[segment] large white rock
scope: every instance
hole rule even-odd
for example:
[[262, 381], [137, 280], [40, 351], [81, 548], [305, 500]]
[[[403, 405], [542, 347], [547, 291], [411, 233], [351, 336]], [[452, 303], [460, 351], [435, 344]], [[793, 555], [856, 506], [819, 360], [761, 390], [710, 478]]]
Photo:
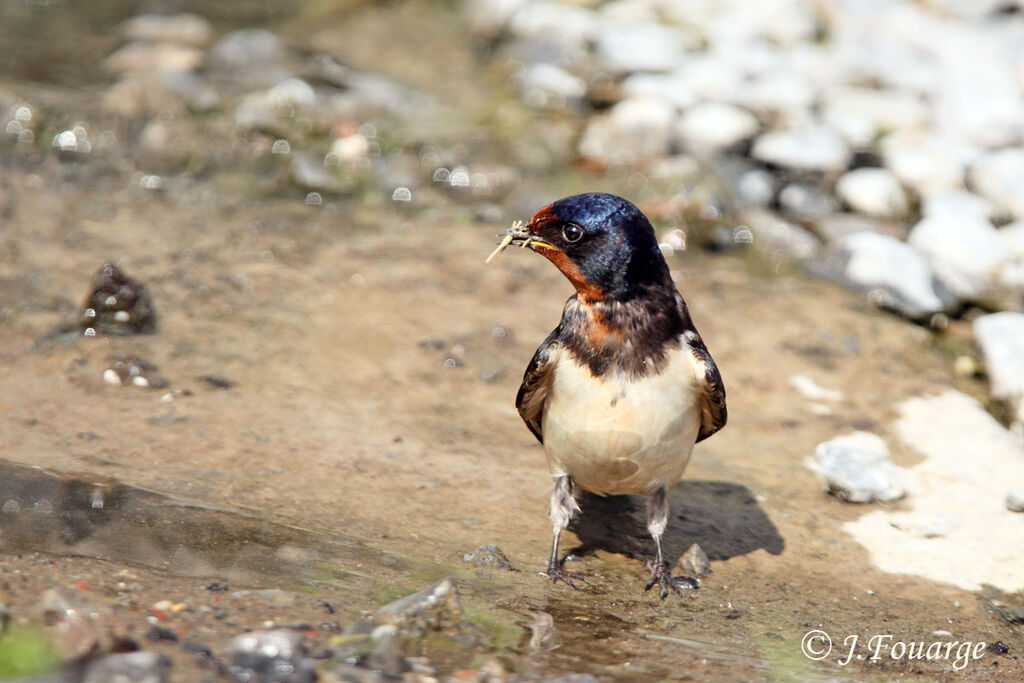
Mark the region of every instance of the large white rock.
[[937, 396], [907, 400], [900, 406], [895, 431], [903, 442], [926, 457], [923, 462], [904, 470], [907, 485], [906, 510], [874, 510], [842, 527], [869, 551], [872, 562], [883, 571], [913, 575], [975, 591], [987, 583], [1009, 593], [1024, 590], [1024, 555], [1021, 551], [1021, 541], [1024, 537], [1024, 516], [1006, 509], [1007, 490], [1015, 482], [1024, 481], [1024, 442], [993, 419], [976, 400], [959, 392], [951, 391]]
[[660, 99], [650, 98], [631, 98], [617, 103], [606, 116], [592, 118], [583, 134], [580, 144], [580, 152], [583, 157], [602, 160], [612, 164], [629, 164], [641, 159], [664, 155], [669, 151], [674, 120], [676, 115], [674, 107]]
[[897, 178], [888, 170], [881, 168], [860, 168], [849, 172], [840, 177], [836, 185], [836, 191], [840, 198], [854, 210], [872, 217], [899, 219], [907, 213], [908, 203], [906, 195]]
[[905, 243], [893, 237], [873, 232], [861, 232], [842, 237], [837, 242], [832, 255], [825, 267], [835, 276], [852, 288], [866, 292], [871, 300], [880, 306], [894, 310], [912, 319], [920, 319], [950, 308], [956, 301], [948, 289], [939, 282], [931, 268], [922, 256]]
[[1005, 213], [1016, 218], [1024, 218], [1024, 154], [1024, 149], [1019, 147], [999, 150], [980, 158], [970, 169], [969, 179], [972, 186], [978, 193], [994, 202]]
[[995, 398], [1009, 401], [1016, 410], [1016, 420], [1024, 423], [1024, 313], [1012, 312], [1000, 312], [981, 316], [974, 321], [973, 330], [984, 355], [990, 383], [990, 393]]
[[675, 29], [655, 23], [633, 23], [624, 25], [620, 24], [611, 25], [601, 32], [596, 41], [595, 50], [596, 56], [609, 71], [619, 74], [641, 71], [654, 72], [666, 72], [676, 67], [682, 59], [684, 45], [687, 41], [686, 35]]
[[710, 102], [696, 105], [684, 111], [677, 125], [677, 132], [683, 147], [688, 151], [700, 155], [709, 154], [733, 147], [755, 135], [760, 127], [756, 117], [747, 110], [725, 103]]
[[850, 147], [833, 129], [823, 126], [810, 126], [803, 128], [765, 133], [758, 138], [753, 146], [752, 155], [761, 161], [794, 170], [830, 172], [841, 171], [846, 167], [851, 157]]
[[928, 260], [936, 274], [952, 292], [963, 299], [974, 299], [982, 296], [991, 290], [999, 280], [1000, 271], [1009, 259], [1009, 255], [998, 235], [996, 228], [985, 218], [969, 213], [960, 214], [943, 213], [927, 216], [914, 226], [908, 237], [908, 243]]

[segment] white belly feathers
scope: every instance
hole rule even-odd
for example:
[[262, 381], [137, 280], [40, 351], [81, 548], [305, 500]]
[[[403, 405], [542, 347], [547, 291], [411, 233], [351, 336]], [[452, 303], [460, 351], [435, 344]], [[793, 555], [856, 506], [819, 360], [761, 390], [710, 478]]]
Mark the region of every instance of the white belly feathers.
[[659, 486], [671, 486], [679, 480], [688, 463], [700, 427], [700, 410], [694, 375], [692, 354], [685, 348], [670, 351], [668, 363], [659, 373], [633, 380], [615, 375], [603, 379], [595, 378], [585, 365], [581, 365], [566, 351], [560, 350], [542, 420], [545, 453], [553, 476], [569, 474], [581, 488], [599, 494], [648, 493]]

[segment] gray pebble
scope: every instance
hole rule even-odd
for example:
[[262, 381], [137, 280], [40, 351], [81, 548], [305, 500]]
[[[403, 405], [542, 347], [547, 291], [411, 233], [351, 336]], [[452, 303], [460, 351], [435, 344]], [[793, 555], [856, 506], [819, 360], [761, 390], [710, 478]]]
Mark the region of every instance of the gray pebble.
[[698, 544], [694, 543], [689, 548], [682, 556], [679, 561], [679, 565], [682, 572], [688, 576], [700, 578], [705, 577], [710, 574], [711, 570], [709, 560], [706, 554]]
[[166, 657], [156, 652], [146, 651], [107, 655], [91, 662], [86, 666], [81, 683], [109, 683], [116, 681], [135, 683], [165, 683], [170, 680], [171, 661]]
[[488, 543], [479, 547], [471, 553], [463, 556], [464, 562], [471, 562], [480, 566], [497, 568], [502, 569], [512, 569], [512, 566], [504, 552], [497, 545], [492, 543]]
[[1006, 498], [1006, 505], [1007, 509], [1013, 512], [1024, 513], [1024, 488], [1014, 488], [1016, 489], [1011, 489]]

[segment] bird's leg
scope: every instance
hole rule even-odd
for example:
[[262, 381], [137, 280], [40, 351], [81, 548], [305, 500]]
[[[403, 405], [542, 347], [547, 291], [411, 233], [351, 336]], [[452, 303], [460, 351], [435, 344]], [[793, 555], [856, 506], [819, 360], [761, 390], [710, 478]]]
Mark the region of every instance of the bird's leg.
[[579, 509], [574, 496], [574, 484], [570, 475], [561, 475], [556, 481], [551, 496], [549, 512], [553, 530], [553, 539], [551, 553], [546, 572], [541, 573], [555, 582], [562, 581], [575, 589], [579, 588], [573, 583], [574, 579], [587, 583], [586, 579], [581, 575], [564, 571], [562, 567], [563, 561], [559, 559], [558, 550], [560, 533], [567, 527], [572, 518]]
[[668, 495], [664, 486], [657, 489], [649, 498], [647, 506], [647, 524], [648, 530], [655, 542], [656, 548], [656, 557], [653, 563], [648, 563], [651, 573], [651, 578], [644, 588], [646, 592], [656, 584], [660, 584], [660, 596], [663, 600], [667, 597], [669, 586], [678, 594], [682, 595], [682, 589], [698, 589], [698, 583], [696, 579], [689, 577], [672, 577], [670, 568], [663, 558], [661, 539], [667, 526], [669, 511]]

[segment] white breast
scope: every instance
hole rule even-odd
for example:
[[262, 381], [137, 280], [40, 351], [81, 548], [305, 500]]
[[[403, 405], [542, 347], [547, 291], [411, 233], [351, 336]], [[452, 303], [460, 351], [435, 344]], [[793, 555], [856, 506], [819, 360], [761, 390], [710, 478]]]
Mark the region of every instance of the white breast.
[[598, 379], [566, 351], [560, 351], [546, 403], [542, 423], [544, 445], [552, 475], [570, 474], [582, 489], [601, 494], [647, 493], [660, 486], [671, 486], [680, 478], [687, 464], [699, 430], [700, 415], [691, 353], [685, 349], [671, 351], [668, 364], [658, 373], [631, 381], [623, 376]]

